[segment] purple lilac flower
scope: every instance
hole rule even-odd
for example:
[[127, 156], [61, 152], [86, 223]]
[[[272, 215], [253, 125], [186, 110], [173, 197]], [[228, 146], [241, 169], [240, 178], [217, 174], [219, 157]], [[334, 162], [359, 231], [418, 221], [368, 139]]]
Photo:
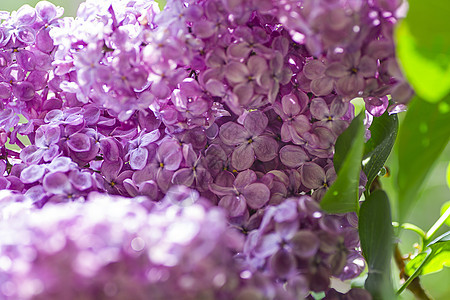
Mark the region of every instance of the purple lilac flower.
[[[245, 299], [245, 295], [259, 295], [272, 299], [281, 299], [276, 295], [284, 294], [283, 299], [295, 299], [262, 275], [244, 270], [233, 258], [233, 252], [242, 248], [242, 236], [235, 231], [229, 231], [223, 212], [217, 208], [208, 206], [199, 199], [194, 204], [181, 206], [171, 202], [176, 195], [178, 200], [186, 201], [190, 194], [176, 192], [161, 205], [146, 203], [148, 199], [143, 198], [129, 199], [113, 197], [96, 193], [90, 194], [87, 203], [50, 204], [39, 210], [29, 208], [25, 202], [15, 202], [18, 195], [2, 193], [1, 197], [2, 209], [0, 228], [3, 238], [0, 244], [2, 271], [0, 281], [2, 299], [64, 299], [76, 296], [85, 299], [95, 299], [113, 297], [117, 299], [147, 299], [150, 294], [155, 299], [181, 298], [196, 299], [206, 293], [216, 299]], [[266, 283], [261, 288], [257, 281]]]
[[268, 124], [268, 119], [265, 114], [259, 111], [252, 111], [245, 117], [243, 126], [233, 122], [229, 122], [221, 126], [219, 135], [224, 144], [232, 146], [236, 146], [232, 154], [232, 165], [238, 170], [244, 170], [249, 168], [255, 160], [255, 158], [264, 162], [271, 160], [277, 155], [278, 149], [278, 144], [271, 136], [263, 135], [264, 131]]
[[[367, 293], [355, 289], [343, 296], [328, 287], [332, 276], [345, 281], [358, 275], [364, 266], [353, 215], [334, 216], [320, 211], [317, 204], [336, 177], [332, 162], [335, 140], [354, 118], [353, 106], [347, 102], [356, 96], [364, 97], [368, 127], [373, 117], [402, 110], [413, 93], [396, 62], [393, 35], [399, 1], [297, 1], [170, 0], [162, 12], [155, 1], [140, 0], [100, 1], [88, 0], [79, 7], [77, 18], [60, 18], [63, 10], [44, 0], [34, 8], [27, 5], [12, 13], [0, 13], [0, 178], [0, 219], [16, 210], [35, 217], [28, 219], [20, 214], [14, 215], [14, 228], [7, 236], [24, 234], [32, 237], [28, 246], [36, 255], [33, 261], [20, 249], [24, 240], [9, 240], [8, 245], [0, 243], [0, 292], [12, 299], [28, 299], [39, 292], [33, 299], [98, 298], [105, 297], [146, 299], [150, 293], [156, 299], [180, 298], [243, 299], [295, 299], [307, 297], [311, 291], [324, 291], [329, 298], [367, 297]], [[123, 198], [111, 199], [109, 193], [138, 198], [131, 201]], [[23, 263], [29, 266], [27, 270], [10, 266]], [[17, 282], [26, 283], [24, 289], [14, 289]], [[69, 238], [78, 233], [87, 238]], [[365, 176], [362, 172], [360, 182], [363, 187]], [[388, 93], [394, 103], [389, 106]]]

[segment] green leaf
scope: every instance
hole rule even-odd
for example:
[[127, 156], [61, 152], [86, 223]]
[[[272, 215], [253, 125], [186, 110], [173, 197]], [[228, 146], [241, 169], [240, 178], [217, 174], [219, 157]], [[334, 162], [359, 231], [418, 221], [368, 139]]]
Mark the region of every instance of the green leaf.
[[[445, 203], [444, 203], [441, 208], [440, 214], [441, 216], [445, 214], [450, 208], [450, 201], [449, 201]], [[450, 226], [450, 216], [446, 218], [445, 223], [448, 226]]]
[[364, 164], [363, 171], [367, 176], [368, 180], [366, 185], [366, 189], [369, 190], [371, 184], [380, 171], [383, 167], [394, 145], [397, 136], [398, 126], [398, 118], [396, 114], [390, 115], [386, 111], [383, 115], [377, 118], [374, 118], [373, 122], [370, 128], [371, 133], [371, 137], [364, 146], [363, 166]]
[[450, 161], [449, 164], [447, 168], [447, 176], [446, 174], [447, 184], [450, 189]]
[[398, 194], [398, 210], [399, 222], [402, 223], [404, 219], [414, 205], [423, 183], [433, 164], [448, 143], [450, 136], [450, 127], [448, 124], [450, 117], [450, 94], [439, 103], [430, 103], [425, 101], [418, 97], [414, 98], [410, 105], [404, 120], [401, 125], [398, 135], [398, 172], [397, 176]]
[[[442, 270], [444, 266], [450, 267], [450, 230], [428, 244], [427, 249], [423, 252], [420, 253], [406, 265], [405, 270], [406, 274], [410, 276], [417, 270], [417, 275], [423, 275], [433, 273]], [[426, 259], [425, 263], [422, 262]], [[421, 268], [418, 270], [416, 269]]]
[[390, 279], [390, 265], [392, 253], [392, 238], [393, 232], [389, 200], [386, 193], [381, 190], [376, 190], [365, 200], [361, 206], [359, 218], [359, 233], [362, 251], [368, 265], [369, 270], [369, 274], [365, 283], [365, 287], [372, 295], [374, 299], [393, 299], [393, 288]]
[[165, 6], [167, 1], [165, 0], [155, 0], [155, 2], [157, 2], [159, 7], [161, 11], [163, 10]]
[[337, 174], [337, 178], [322, 199], [320, 204], [322, 209], [330, 213], [344, 213], [358, 210], [358, 193], [361, 164], [364, 142], [364, 133], [365, 129], [363, 123], [363, 115], [361, 114], [355, 118], [347, 129], [338, 137], [335, 148], [334, 163]]
[[406, 18], [401, 22], [396, 31], [395, 35], [396, 39], [397, 53], [408, 80], [412, 85], [419, 96], [431, 102], [437, 102], [450, 92], [450, 36], [448, 33], [450, 30], [450, 7], [447, 0], [435, 0], [431, 1], [415, 0], [409, 0], [409, 10]]

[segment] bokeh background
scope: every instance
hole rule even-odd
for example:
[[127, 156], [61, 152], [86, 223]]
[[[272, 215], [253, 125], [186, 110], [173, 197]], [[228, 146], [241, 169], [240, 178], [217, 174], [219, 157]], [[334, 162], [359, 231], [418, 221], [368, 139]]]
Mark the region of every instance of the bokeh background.
[[[420, 197], [407, 220], [407, 221], [420, 227], [426, 231], [432, 226], [439, 216], [441, 207], [445, 202], [450, 201], [450, 195], [449, 188], [446, 181], [446, 170], [449, 165], [450, 155], [450, 143], [436, 162], [435, 165], [427, 179], [421, 192]], [[421, 277], [422, 284], [432, 297], [437, 300], [445, 300], [450, 299], [450, 268], [444, 268], [443, 271]], [[413, 243], [418, 242], [418, 236], [414, 233], [407, 231], [403, 231], [400, 235], [400, 246], [403, 253], [413, 252]], [[40, 1], [36, 0], [0, 0], [0, 11], [11, 11], [16, 10], [26, 3], [33, 6]], [[50, 0], [56, 5], [61, 6], [65, 9], [64, 16], [75, 16], [78, 7], [82, 0]], [[391, 177], [382, 178], [382, 184], [390, 196], [395, 194]], [[409, 291], [405, 291], [400, 298], [406, 300], [415, 299]], [[391, 168], [395, 168], [395, 153], [388, 161], [386, 165]], [[440, 232], [448, 231], [450, 229], [444, 225]], [[396, 274], [399, 273], [395, 268]], [[157, 1], [161, 3], [166, 1]]]
[[[0, 10], [7, 11], [11, 11], [16, 10], [22, 6], [22, 5], [27, 4], [34, 7], [34, 5], [40, 1], [38, 0], [0, 0]], [[75, 16], [78, 7], [80, 3], [85, 1], [79, 0], [51, 0], [51, 2], [58, 6], [64, 7], [65, 11], [63, 16]], [[103, 0], [98, 0], [101, 1]]]

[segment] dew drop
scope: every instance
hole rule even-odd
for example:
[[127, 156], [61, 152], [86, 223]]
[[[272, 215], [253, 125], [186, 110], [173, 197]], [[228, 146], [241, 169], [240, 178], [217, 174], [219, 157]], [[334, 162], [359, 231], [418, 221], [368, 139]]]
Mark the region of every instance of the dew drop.
[[422, 133], [426, 133], [428, 130], [428, 126], [425, 122], [421, 122], [419, 126], [419, 131]]
[[440, 104], [439, 102], [438, 109], [441, 114], [445, 114], [449, 112], [450, 110], [450, 105], [444, 102], [441, 102]]
[[145, 241], [141, 238], [139, 237], [135, 237], [131, 242], [131, 247], [134, 251], [138, 252], [144, 249], [145, 245]]
[[251, 277], [252, 273], [250, 271], [246, 270], [240, 273], [240, 277], [243, 279], [249, 279]]

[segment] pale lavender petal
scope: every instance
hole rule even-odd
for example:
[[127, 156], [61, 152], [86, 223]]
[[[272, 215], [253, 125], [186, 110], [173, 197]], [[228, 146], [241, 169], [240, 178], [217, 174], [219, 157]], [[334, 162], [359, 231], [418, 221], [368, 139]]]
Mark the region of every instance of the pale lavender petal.
[[76, 189], [80, 190], [84, 190], [89, 189], [92, 185], [92, 177], [90, 173], [86, 172], [81, 172], [76, 170], [69, 172], [69, 178], [70, 182]]
[[248, 81], [249, 74], [249, 70], [247, 69], [246, 65], [243, 64], [238, 62], [231, 62], [231, 63], [227, 65], [225, 73], [225, 75], [227, 79], [231, 84], [235, 84]]
[[172, 179], [172, 183], [178, 185], [184, 185], [189, 187], [193, 184], [194, 180], [194, 176], [193, 171], [191, 168], [184, 168], [179, 170], [174, 173]]
[[105, 178], [108, 182], [110, 182], [115, 179], [116, 179], [120, 172], [122, 168], [123, 164], [122, 159], [119, 158], [115, 161], [104, 161], [102, 164], [101, 169], [101, 173]]
[[240, 105], [243, 106], [248, 106], [252, 98], [254, 93], [253, 90], [253, 84], [246, 83], [242, 83], [237, 85], [233, 88], [233, 93], [235, 94], [238, 99]]
[[325, 74], [328, 76], [335, 78], [340, 78], [346, 76], [350, 74], [349, 68], [340, 62], [334, 62], [330, 64], [329, 64], [326, 70]]
[[332, 78], [326, 76], [321, 78], [313, 80], [310, 84], [310, 88], [313, 94], [317, 96], [325, 96], [329, 94], [333, 91], [333, 87], [334, 83]]
[[82, 152], [89, 151], [91, 147], [90, 139], [86, 134], [80, 133], [76, 133], [71, 136], [70, 137], [67, 143], [68, 145], [71, 149], [72, 150], [76, 152]]
[[328, 106], [323, 98], [314, 98], [311, 102], [310, 108], [311, 114], [313, 117], [319, 120], [322, 120], [326, 118], [330, 115], [330, 112]]
[[235, 217], [243, 215], [246, 209], [246, 203], [244, 198], [242, 197], [228, 195], [230, 196], [225, 196], [219, 201], [218, 205], [228, 211], [230, 217]]
[[325, 73], [326, 67], [324, 63], [318, 60], [311, 60], [304, 65], [303, 72], [305, 77], [311, 80], [319, 79], [319, 78], [323, 77], [324, 73]]
[[38, 163], [42, 158], [44, 154], [45, 150], [41, 149], [34, 145], [30, 145], [26, 147], [20, 152], [20, 158], [23, 162], [30, 163]]
[[263, 258], [273, 255], [279, 248], [279, 245], [281, 241], [281, 239], [279, 235], [275, 233], [264, 234], [254, 251], [256, 256]]
[[182, 149], [183, 155], [186, 165], [191, 167], [194, 166], [197, 160], [197, 156], [194, 150], [193, 149], [191, 144], [184, 144]]
[[292, 121], [291, 127], [294, 129], [297, 134], [301, 135], [306, 132], [310, 130], [311, 128], [310, 122], [308, 118], [304, 115], [297, 115]]
[[158, 193], [159, 193], [159, 189], [157, 183], [152, 180], [150, 181], [146, 181], [140, 184], [139, 187], [139, 193], [143, 195], [147, 196], [151, 199], [157, 199]]
[[259, 80], [262, 75], [267, 71], [267, 63], [265, 59], [260, 56], [251, 56], [249, 59], [247, 64], [250, 75], [254, 77], [253, 79], [257, 81], [259, 84]]
[[306, 187], [310, 189], [316, 189], [322, 186], [326, 182], [326, 178], [325, 171], [320, 166], [315, 163], [311, 162], [306, 162], [301, 168], [301, 172], [302, 184]]
[[35, 145], [41, 148], [46, 148], [53, 144], [57, 143], [59, 141], [61, 130], [60, 132], [60, 127], [55, 125], [43, 125], [45, 126], [41, 126], [36, 130], [35, 141]]
[[283, 123], [280, 134], [281, 136], [281, 140], [284, 142], [288, 142], [292, 140], [290, 129], [293, 126], [286, 124], [288, 123]]
[[341, 101], [343, 100], [338, 97], [336, 97], [336, 98], [331, 104], [330, 111], [330, 113], [334, 118], [338, 119], [344, 116], [347, 112], [349, 107], [349, 103], [347, 102]]
[[174, 152], [167, 154], [168, 155], [164, 157], [163, 164], [163, 168], [170, 171], [174, 171], [178, 169], [182, 160], [182, 155], [181, 151], [174, 151]]
[[227, 145], [236, 145], [247, 141], [250, 137], [250, 135], [248, 131], [242, 126], [233, 122], [229, 122], [224, 124], [220, 127], [220, 130], [219, 135], [223, 143]]
[[199, 38], [207, 38], [211, 36], [215, 33], [215, 24], [211, 22], [204, 20], [200, 20], [195, 22], [194, 21], [192, 28], [193, 33]]
[[274, 139], [272, 137], [266, 136], [258, 136], [260, 137], [255, 138], [252, 144], [253, 148], [255, 154], [257, 159], [263, 162], [266, 162], [271, 160], [275, 158], [278, 154], [278, 142]]
[[146, 166], [148, 155], [148, 150], [145, 148], [140, 147], [136, 149], [135, 149], [130, 152], [130, 160], [129, 158], [130, 167], [135, 170], [141, 170]]
[[235, 192], [235, 191], [234, 187], [229, 187], [216, 184], [212, 183], [210, 183], [209, 186], [210, 190], [215, 194], [221, 196], [229, 195], [233, 195]]
[[242, 189], [248, 185], [256, 181], [257, 179], [256, 173], [254, 171], [250, 170], [246, 170], [241, 172], [237, 175], [237, 176], [234, 182], [234, 186], [238, 189]]
[[291, 93], [282, 97], [282, 105], [283, 111], [286, 115], [290, 116], [294, 116], [298, 114], [299, 114], [300, 110], [300, 105], [299, 105], [297, 97], [293, 94]]
[[255, 153], [251, 144], [244, 144], [240, 146], [239, 146], [233, 151], [232, 155], [232, 159], [231, 161], [234, 168], [239, 171], [245, 170], [251, 167], [255, 159]]
[[159, 187], [163, 193], [167, 192], [167, 191], [171, 185], [172, 177], [174, 172], [172, 171], [166, 170], [162, 168], [159, 168], [156, 175], [156, 181]]
[[286, 166], [290, 168], [298, 168], [304, 163], [309, 160], [309, 158], [305, 151], [301, 147], [293, 145], [285, 145], [280, 151], [280, 159], [282, 163]]
[[149, 133], [145, 134], [141, 137], [140, 144], [141, 147], [144, 147], [158, 140], [160, 136], [160, 132], [159, 129], [155, 129]]
[[244, 122], [244, 126], [253, 137], [258, 136], [264, 131], [268, 124], [268, 119], [266, 115], [263, 112], [259, 111], [252, 111], [245, 117]]
[[221, 97], [222, 97], [225, 95], [226, 91], [225, 86], [221, 81], [215, 79], [212, 79], [208, 80], [205, 86], [206, 90], [214, 96]]
[[71, 191], [71, 185], [69, 181], [69, 179], [65, 174], [60, 172], [55, 172], [57, 173], [50, 173], [45, 176], [43, 182], [43, 186], [46, 191], [53, 194], [63, 194], [67, 193]]
[[244, 43], [234, 43], [229, 46], [227, 50], [227, 54], [231, 57], [239, 59], [243, 58], [247, 58], [251, 51], [250, 47], [248, 47], [248, 44]]
[[31, 165], [23, 170], [20, 175], [20, 178], [23, 183], [31, 183], [35, 182], [39, 180], [43, 177], [46, 170], [46, 166], [44, 165]]
[[61, 157], [54, 158], [48, 166], [49, 171], [52, 172], [62, 172], [64, 173], [68, 171], [75, 166], [76, 166], [72, 161], [71, 159], [67, 157], [61, 156]]
[[243, 194], [245, 198], [247, 203], [250, 207], [254, 209], [258, 209], [262, 207], [269, 201], [270, 195], [270, 191], [268, 187], [264, 184], [262, 183], [254, 183], [249, 185], [243, 190]]
[[127, 192], [131, 197], [135, 197], [139, 194], [139, 190], [138, 188], [130, 178], [124, 180], [123, 185]]
[[358, 72], [360, 72], [362, 76], [367, 77], [374, 77], [377, 70], [377, 65], [376, 60], [368, 56], [363, 56], [360, 61], [359, 65], [358, 66]]
[[54, 144], [53, 145], [49, 145], [51, 146], [46, 150], [45, 151], [43, 155], [43, 158], [45, 162], [48, 162], [52, 160], [60, 154], [59, 147], [58, 145]]
[[357, 95], [358, 93], [359, 92], [364, 90], [365, 82], [363, 76], [358, 73], [353, 75], [343, 77], [338, 80], [336, 84], [337, 89], [342, 95], [350, 97]]

